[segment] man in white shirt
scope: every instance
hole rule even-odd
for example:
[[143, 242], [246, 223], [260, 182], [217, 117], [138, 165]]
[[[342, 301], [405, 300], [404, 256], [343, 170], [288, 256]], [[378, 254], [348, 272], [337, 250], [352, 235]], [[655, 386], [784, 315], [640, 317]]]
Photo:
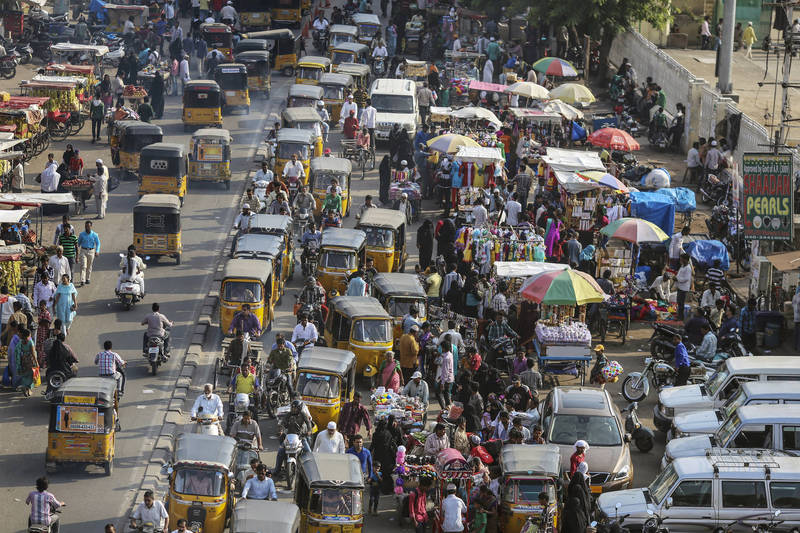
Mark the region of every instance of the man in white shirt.
[[61, 283], [62, 276], [66, 274], [71, 277], [71, 269], [67, 258], [63, 254], [63, 247], [59, 245], [56, 250], [56, 255], [52, 256], [48, 262], [48, 266], [53, 269], [55, 283]]
[[517, 193], [512, 193], [510, 200], [506, 204], [505, 208], [506, 214], [506, 222], [508, 225], [513, 227], [518, 225], [518, 221], [519, 213], [523, 210], [521, 205], [517, 200]]
[[262, 161], [261, 168], [257, 171], [253, 180], [253, 184], [255, 187], [264, 188], [268, 186], [269, 182], [273, 181], [274, 174], [269, 168], [267, 161]]
[[135, 17], [131, 16], [125, 22], [123, 28], [123, 35], [132, 34], [134, 34], [136, 29], [134, 22], [134, 18]]
[[290, 181], [294, 179], [300, 179], [301, 182], [305, 182], [305, 171], [303, 165], [298, 159], [298, 154], [293, 153], [290, 160], [286, 162], [283, 171], [283, 177]]
[[464, 518], [466, 514], [467, 508], [465, 504], [456, 494], [456, 487], [454, 483], [449, 483], [446, 488], [447, 496], [442, 503], [443, 522], [442, 527], [443, 532], [448, 533], [455, 533], [464, 531]]
[[167, 1], [164, 5], [164, 14], [167, 21], [170, 22], [174, 19], [175, 15], [175, 10], [173, 5], [171, 1], [167, 0]]
[[164, 530], [168, 524], [169, 520], [169, 516], [162, 502], [155, 500], [154, 495], [152, 490], [147, 490], [144, 495], [143, 502], [136, 507], [130, 518], [131, 520], [130, 524], [133, 529], [137, 529], [137, 520], [140, 524], [151, 523], [154, 525], [156, 530]]
[[[318, 335], [317, 329], [313, 323], [309, 322], [307, 315], [303, 314], [300, 318], [300, 322], [294, 328], [291, 341], [298, 349], [302, 346], [312, 345], [317, 341]], [[298, 345], [297, 342], [298, 338], [304, 341], [302, 344]]]
[[676, 277], [677, 295], [677, 305], [678, 319], [682, 321], [684, 320], [684, 310], [687, 293], [691, 290], [693, 273], [688, 254], [683, 254], [680, 259], [681, 267], [678, 269]]
[[377, 43], [379, 44], [373, 49], [372, 56], [374, 58], [381, 57], [385, 58], [389, 55], [387, 49], [382, 40]]
[[714, 309], [716, 305], [716, 301], [721, 299], [722, 297], [721, 293], [718, 288], [714, 287], [708, 287], [703, 293], [701, 299], [700, 308], [706, 308], [706, 306], [710, 310]]
[[108, 187], [109, 173], [107, 168], [103, 163], [103, 159], [97, 159], [96, 164], [97, 174], [89, 176], [88, 178], [92, 183], [96, 201], [98, 215], [94, 218], [101, 219], [105, 217], [108, 194]]
[[56, 288], [53, 282], [49, 278], [46, 272], [43, 273], [40, 281], [34, 285], [33, 299], [33, 303], [38, 309], [39, 302], [44, 301], [46, 302], [47, 309], [52, 312], [53, 300]]
[[60, 179], [60, 175], [57, 171], [58, 166], [54, 160], [54, 156], [51, 152], [48, 156], [48, 161], [40, 176], [41, 186], [41, 192], [46, 193], [52, 193], [57, 192]]
[[690, 233], [690, 228], [687, 226], [680, 231], [675, 233], [671, 236], [668, 253], [669, 263], [670, 268], [674, 270], [678, 268], [680, 264], [680, 258], [683, 253], [683, 245], [684, 237]]
[[241, 213], [236, 216], [234, 223], [234, 228], [245, 232], [249, 229], [250, 225], [253, 215], [250, 209], [250, 205], [246, 203], [242, 205], [242, 209]]
[[190, 73], [189, 56], [185, 54], [184, 55], [180, 62], [179, 67], [179, 77], [181, 81], [181, 90], [180, 94], [183, 94], [183, 90], [186, 84], [191, 80]]
[[371, 99], [366, 99], [366, 105], [362, 110], [359, 120], [362, 127], [366, 127], [370, 135], [370, 143], [372, 148], [375, 149], [375, 135], [374, 131], [376, 126], [376, 118], [377, 110], [372, 105]]
[[482, 199], [477, 199], [474, 203], [472, 210], [473, 221], [473, 225], [476, 227], [485, 226], [487, 222], [488, 218], [488, 213], [484, 205]]
[[21, 193], [24, 186], [24, 167], [21, 159], [17, 159], [12, 170], [11, 188], [13, 192], [17, 193]]
[[669, 298], [671, 290], [671, 285], [672, 277], [667, 271], [663, 274], [655, 278], [649, 288], [652, 296], [662, 301], [669, 302]]
[[711, 147], [707, 153], [705, 159], [705, 164], [707, 171], [712, 173], [716, 173], [719, 167], [719, 164], [722, 159], [722, 154], [717, 147], [717, 141], [712, 139], [711, 143]]
[[454, 38], [452, 46], [452, 50], [455, 52], [462, 51], [463, 47], [462, 43], [458, 35], [454, 35]]
[[233, 6], [233, 2], [230, 0], [228, 0], [226, 4], [220, 11], [220, 19], [223, 23], [227, 24], [232, 25], [237, 21], [238, 17], [238, 13]]
[[345, 454], [345, 446], [344, 439], [341, 433], [337, 431], [336, 422], [330, 421], [327, 426], [327, 430], [323, 432], [322, 431], [317, 434], [314, 447], [314, 452]]
[[447, 326], [448, 324], [448, 330], [441, 333], [438, 339], [437, 344], [439, 344], [444, 341], [444, 337], [449, 334], [451, 338], [451, 344], [457, 348], [457, 353], [459, 356], [465, 353], [465, 346], [463, 338], [459, 332], [456, 328], [457, 324], [454, 320], [449, 320]]
[[313, 29], [320, 32], [327, 30], [329, 26], [329, 22], [324, 16], [324, 12], [320, 11], [317, 17], [313, 22]]
[[0, 305], [0, 322], [2, 325], [3, 330], [5, 330], [7, 325], [10, 318], [14, 312], [14, 303], [18, 300], [13, 296], [9, 295], [7, 287], [3, 287], [2, 290], [3, 291], [2, 295], [7, 297], [7, 300]]
[[222, 401], [218, 395], [213, 393], [213, 385], [207, 382], [204, 386], [204, 391], [202, 395], [198, 396], [193, 405], [190, 415], [193, 421], [197, 418], [198, 413], [209, 414], [217, 417], [217, 426], [219, 431], [219, 435], [224, 435], [221, 425], [219, 421], [224, 417], [224, 409]]
[[688, 152], [686, 161], [690, 182], [693, 182], [699, 179], [703, 167], [700, 159], [699, 150], [699, 142], [694, 142]]
[[355, 117], [358, 117], [358, 105], [354, 101], [352, 94], [348, 94], [347, 99], [342, 105], [340, 113], [340, 118], [339, 123], [342, 124], [345, 118], [350, 116], [350, 111], [353, 111]]

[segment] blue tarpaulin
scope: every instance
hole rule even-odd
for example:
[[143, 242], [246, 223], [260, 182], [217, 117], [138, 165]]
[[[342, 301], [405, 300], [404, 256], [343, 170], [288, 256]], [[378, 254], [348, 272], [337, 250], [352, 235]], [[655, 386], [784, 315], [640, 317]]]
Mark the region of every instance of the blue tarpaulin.
[[668, 235], [672, 235], [674, 229], [675, 207], [675, 202], [669, 197], [664, 195], [648, 192], [634, 191], [630, 193], [631, 203], [631, 216], [643, 219], [653, 223], [663, 230]]
[[713, 266], [714, 260], [719, 259], [721, 269], [727, 271], [730, 266], [728, 251], [723, 243], [717, 240], [695, 240], [684, 245], [684, 250], [697, 262], [699, 266], [705, 269]]
[[106, 3], [101, 0], [91, 0], [89, 7], [89, 12], [94, 13], [98, 20], [108, 23], [108, 20], [105, 9]]
[[667, 196], [668, 196], [674, 200], [676, 204], [676, 212], [680, 213], [693, 212], [697, 208], [695, 193], [691, 189], [679, 187], [677, 188], [669, 188], [659, 189], [653, 192]]

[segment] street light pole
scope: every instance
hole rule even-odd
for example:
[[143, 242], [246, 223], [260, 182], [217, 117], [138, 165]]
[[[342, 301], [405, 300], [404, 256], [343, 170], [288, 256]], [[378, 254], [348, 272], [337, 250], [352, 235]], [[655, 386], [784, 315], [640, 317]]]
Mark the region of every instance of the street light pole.
[[733, 49], [733, 38], [736, 14], [736, 0], [725, 0], [724, 4], [723, 21], [719, 58], [719, 67], [718, 88], [722, 94], [731, 94], [733, 87], [731, 80], [731, 68]]

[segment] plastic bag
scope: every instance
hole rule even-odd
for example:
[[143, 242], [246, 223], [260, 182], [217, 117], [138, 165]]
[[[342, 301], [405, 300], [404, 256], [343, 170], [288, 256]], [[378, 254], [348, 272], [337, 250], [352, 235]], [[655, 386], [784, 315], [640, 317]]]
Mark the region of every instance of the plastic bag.
[[40, 369], [38, 366], [33, 368], [33, 383], [35, 387], [41, 386], [41, 382]]

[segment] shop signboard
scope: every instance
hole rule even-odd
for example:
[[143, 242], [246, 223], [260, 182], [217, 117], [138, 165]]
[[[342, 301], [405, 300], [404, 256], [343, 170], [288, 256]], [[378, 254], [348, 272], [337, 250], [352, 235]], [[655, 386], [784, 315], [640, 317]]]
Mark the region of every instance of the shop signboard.
[[793, 183], [792, 158], [791, 154], [745, 153], [743, 157], [742, 175], [743, 179], [743, 201], [742, 206], [744, 229], [744, 238], [748, 240], [791, 240], [793, 235]]

